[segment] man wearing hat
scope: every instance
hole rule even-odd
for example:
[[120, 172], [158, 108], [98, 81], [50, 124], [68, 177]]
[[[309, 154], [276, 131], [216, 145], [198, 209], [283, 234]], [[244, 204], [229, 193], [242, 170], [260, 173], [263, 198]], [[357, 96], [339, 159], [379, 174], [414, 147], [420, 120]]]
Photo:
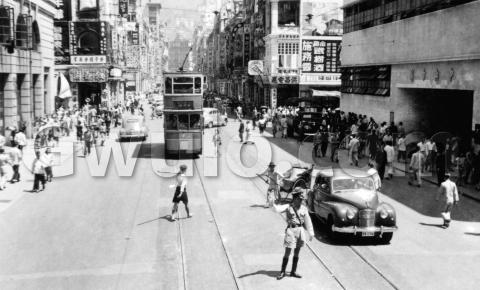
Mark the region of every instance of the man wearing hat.
[[272, 162], [270, 162], [269, 166], [266, 172], [261, 175], [268, 177], [265, 181], [269, 186], [267, 190], [266, 203], [265, 208], [269, 208], [272, 206], [274, 198], [279, 194], [279, 183], [282, 178], [283, 180], [283, 175], [275, 171], [275, 167], [276, 165]]
[[309, 234], [309, 241], [312, 241], [314, 234], [312, 223], [307, 209], [303, 204], [303, 202], [306, 198], [304, 189], [297, 187], [292, 191], [292, 201], [290, 204], [282, 205], [274, 205], [276, 211], [280, 213], [285, 213], [286, 215], [287, 228], [285, 230], [284, 244], [285, 250], [282, 262], [281, 271], [277, 279], [279, 280], [285, 277], [286, 273], [286, 269], [291, 251], [294, 248], [294, 252], [290, 276], [297, 278], [303, 277], [296, 272], [301, 248], [305, 245], [306, 239], [305, 228]]
[[445, 173], [445, 181], [441, 183], [436, 199], [438, 201], [441, 195], [444, 203], [444, 211], [441, 213], [444, 221], [443, 227], [448, 229], [451, 219], [451, 213], [453, 206], [458, 203], [459, 197], [457, 187], [454, 182], [450, 180], [450, 173]]

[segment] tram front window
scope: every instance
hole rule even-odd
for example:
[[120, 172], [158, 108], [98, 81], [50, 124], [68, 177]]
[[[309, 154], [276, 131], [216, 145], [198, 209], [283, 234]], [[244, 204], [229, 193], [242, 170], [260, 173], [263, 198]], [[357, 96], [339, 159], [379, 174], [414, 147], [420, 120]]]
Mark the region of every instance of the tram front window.
[[178, 117], [179, 122], [178, 123], [178, 130], [188, 130], [189, 123], [189, 119], [187, 114], [180, 114]]
[[201, 114], [191, 114], [190, 117], [190, 129], [201, 129], [201, 125], [200, 120], [201, 120], [200, 115]]
[[175, 83], [173, 87], [173, 93], [176, 94], [192, 94], [193, 92], [193, 84], [181, 84]]
[[167, 129], [170, 130], [177, 130], [178, 128], [178, 120], [176, 115], [169, 115], [167, 121]]
[[202, 83], [202, 79], [200, 77], [196, 77], [195, 80], [195, 85], [194, 83], [195, 87], [194, 86], [195, 90], [195, 93], [199, 94], [200, 92], [201, 94]]
[[165, 80], [165, 93], [167, 94], [171, 94], [172, 92], [172, 79], [169, 77], [168, 76]]

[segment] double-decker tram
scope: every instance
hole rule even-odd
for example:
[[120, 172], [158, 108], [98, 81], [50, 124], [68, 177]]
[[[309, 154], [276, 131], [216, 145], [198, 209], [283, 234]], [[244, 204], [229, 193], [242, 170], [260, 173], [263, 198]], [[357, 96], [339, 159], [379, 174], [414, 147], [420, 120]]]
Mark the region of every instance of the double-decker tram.
[[202, 153], [202, 134], [203, 127], [202, 118], [204, 83], [204, 79], [203, 74], [178, 72], [179, 73], [164, 73], [164, 79], [165, 83], [164, 90], [164, 120], [165, 152], [167, 156], [198, 155]]

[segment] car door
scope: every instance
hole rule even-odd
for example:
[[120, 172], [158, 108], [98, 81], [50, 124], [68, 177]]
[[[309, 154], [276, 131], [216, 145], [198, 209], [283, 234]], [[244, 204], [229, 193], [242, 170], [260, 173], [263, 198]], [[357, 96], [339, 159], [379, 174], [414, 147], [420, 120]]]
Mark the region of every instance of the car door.
[[331, 193], [330, 179], [329, 177], [321, 176], [321, 175], [317, 177], [316, 182], [316, 186], [317, 190], [315, 190], [314, 201], [314, 207], [315, 211], [320, 217], [325, 218], [327, 217], [329, 212], [329, 208], [326, 206], [324, 202], [328, 200]]

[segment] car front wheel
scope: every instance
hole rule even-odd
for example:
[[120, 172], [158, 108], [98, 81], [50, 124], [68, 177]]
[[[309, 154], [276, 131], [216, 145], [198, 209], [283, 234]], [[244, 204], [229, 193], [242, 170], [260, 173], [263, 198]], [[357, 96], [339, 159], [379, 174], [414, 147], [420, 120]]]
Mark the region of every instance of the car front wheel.
[[393, 233], [389, 232], [391, 233], [384, 233], [383, 232], [382, 237], [378, 238], [380, 239], [380, 243], [383, 244], [389, 244], [390, 242], [393, 237]]

